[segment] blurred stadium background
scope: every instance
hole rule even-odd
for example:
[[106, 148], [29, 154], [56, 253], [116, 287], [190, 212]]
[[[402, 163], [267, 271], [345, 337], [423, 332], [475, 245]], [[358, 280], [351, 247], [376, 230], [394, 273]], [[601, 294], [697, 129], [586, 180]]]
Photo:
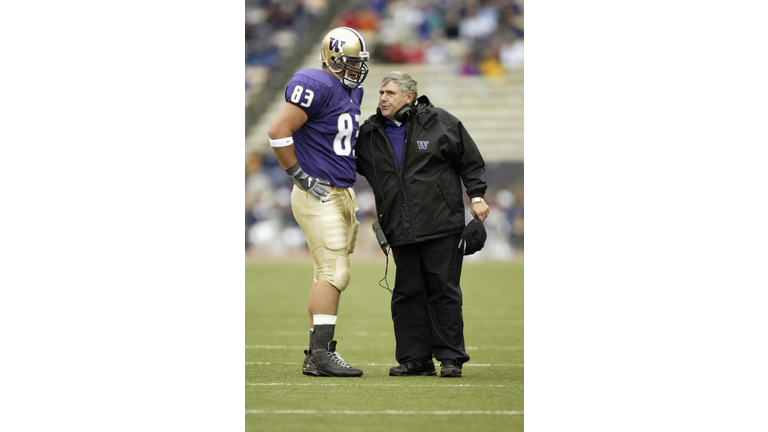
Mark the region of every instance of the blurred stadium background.
[[[484, 250], [467, 258], [473, 260], [522, 258], [524, 249], [524, 133], [523, 0], [428, 1], [420, 0], [385, 1], [381, 0], [245, 0], [245, 254], [288, 255], [307, 250], [305, 239], [290, 210], [290, 181], [274, 157], [268, 142], [267, 128], [277, 110], [284, 102], [283, 91], [294, 72], [305, 67], [320, 68], [318, 48], [325, 33], [334, 27], [349, 26], [359, 31], [364, 37], [371, 56], [361, 116], [367, 118], [375, 113], [381, 76], [393, 70], [403, 70], [419, 81], [419, 93], [429, 96], [430, 100], [458, 117], [478, 144], [487, 165], [486, 179], [490, 185], [485, 198], [492, 212], [486, 223], [490, 240]], [[369, 228], [374, 219], [374, 199], [366, 179], [359, 176], [355, 188], [359, 202], [361, 230], [355, 256], [380, 250]], [[466, 214], [469, 221], [469, 200], [465, 197]]]

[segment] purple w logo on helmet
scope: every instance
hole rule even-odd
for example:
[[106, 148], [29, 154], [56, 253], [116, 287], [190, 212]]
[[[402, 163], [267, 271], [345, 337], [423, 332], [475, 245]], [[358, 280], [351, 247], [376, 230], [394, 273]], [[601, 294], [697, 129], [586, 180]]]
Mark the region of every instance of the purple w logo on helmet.
[[342, 51], [343, 45], [347, 42], [342, 40], [332, 37], [330, 39], [329, 47], [329, 51], [332, 51], [337, 53], [341, 53]]

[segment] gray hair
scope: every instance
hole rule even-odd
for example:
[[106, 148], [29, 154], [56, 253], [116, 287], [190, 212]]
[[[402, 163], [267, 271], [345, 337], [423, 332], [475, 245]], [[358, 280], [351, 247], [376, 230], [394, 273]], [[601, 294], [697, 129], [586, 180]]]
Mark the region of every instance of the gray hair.
[[381, 83], [382, 88], [383, 87], [393, 80], [405, 97], [412, 91], [414, 94], [414, 100], [418, 97], [417, 82], [407, 73], [400, 71], [392, 71], [384, 76]]

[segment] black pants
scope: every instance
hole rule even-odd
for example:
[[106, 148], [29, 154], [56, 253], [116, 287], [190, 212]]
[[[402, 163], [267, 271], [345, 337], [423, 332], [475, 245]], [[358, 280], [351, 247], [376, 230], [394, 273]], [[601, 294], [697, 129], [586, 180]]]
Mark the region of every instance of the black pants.
[[399, 363], [420, 359], [431, 359], [433, 355], [437, 360], [452, 359], [464, 364], [470, 358], [466, 353], [463, 332], [462, 297], [460, 279], [463, 257], [457, 248], [460, 236], [456, 235], [448, 237], [392, 248], [397, 270], [391, 305], [396, 342], [396, 358]]

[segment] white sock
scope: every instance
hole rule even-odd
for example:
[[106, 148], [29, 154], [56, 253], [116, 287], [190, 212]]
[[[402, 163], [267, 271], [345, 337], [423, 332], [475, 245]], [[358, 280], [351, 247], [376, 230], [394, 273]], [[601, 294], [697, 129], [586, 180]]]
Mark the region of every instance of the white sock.
[[335, 325], [337, 320], [337, 316], [333, 315], [319, 314], [313, 314], [313, 325]]

